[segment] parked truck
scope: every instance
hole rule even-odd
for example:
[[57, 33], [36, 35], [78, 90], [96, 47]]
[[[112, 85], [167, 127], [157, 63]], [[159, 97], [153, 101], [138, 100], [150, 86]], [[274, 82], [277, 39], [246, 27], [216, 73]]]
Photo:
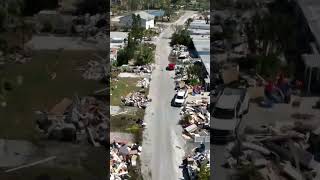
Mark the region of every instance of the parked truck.
[[225, 142], [233, 140], [236, 136], [237, 130], [240, 125], [242, 117], [244, 114], [248, 113], [249, 109], [249, 95], [247, 89], [235, 88], [224, 88], [219, 94], [215, 105], [213, 109], [212, 120], [212, 126], [211, 126], [213, 141], [216, 142]]

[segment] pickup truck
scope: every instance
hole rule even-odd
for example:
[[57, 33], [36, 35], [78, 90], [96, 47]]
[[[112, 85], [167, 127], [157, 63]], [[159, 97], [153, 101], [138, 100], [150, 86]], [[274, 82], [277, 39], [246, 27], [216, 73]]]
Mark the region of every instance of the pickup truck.
[[212, 120], [212, 124], [211, 128], [212, 132], [213, 142], [225, 142], [230, 141], [235, 139], [237, 129], [240, 125], [242, 117], [244, 114], [248, 113], [249, 109], [249, 97], [248, 93], [246, 89], [234, 88], [225, 88], [218, 96], [217, 101], [213, 109]]

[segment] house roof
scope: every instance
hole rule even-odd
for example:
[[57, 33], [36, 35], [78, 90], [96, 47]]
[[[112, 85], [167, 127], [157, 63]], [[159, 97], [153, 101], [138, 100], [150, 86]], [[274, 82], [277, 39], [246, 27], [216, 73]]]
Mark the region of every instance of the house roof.
[[310, 68], [320, 68], [320, 55], [318, 54], [304, 54], [303, 53], [302, 58], [306, 66]]
[[155, 16], [148, 13], [144, 11], [138, 11], [128, 14], [125, 16], [120, 17], [120, 19], [127, 18], [132, 16], [132, 14], [139, 15], [141, 19], [147, 20], [151, 20], [155, 18]]
[[317, 42], [318, 46], [320, 46], [320, 1], [318, 0], [295, 0], [300, 7], [301, 10], [304, 15], [305, 19], [306, 19], [310, 29], [313, 34], [314, 35]]
[[164, 10], [147, 10], [144, 12], [146, 12], [156, 17], [159, 17], [164, 16], [165, 13]]
[[140, 18], [143, 19], [147, 20], [151, 20], [155, 18], [155, 16], [148, 13], [144, 11], [138, 11], [133, 13], [136, 15], [140, 15]]
[[201, 61], [204, 65], [209, 76], [210, 76], [210, 35], [191, 35], [191, 37], [193, 40], [194, 45], [196, 49], [197, 53], [201, 59]]
[[128, 32], [121, 32], [115, 31], [111, 31], [110, 33], [110, 37], [111, 39], [115, 39], [119, 38], [124, 39], [128, 37]]

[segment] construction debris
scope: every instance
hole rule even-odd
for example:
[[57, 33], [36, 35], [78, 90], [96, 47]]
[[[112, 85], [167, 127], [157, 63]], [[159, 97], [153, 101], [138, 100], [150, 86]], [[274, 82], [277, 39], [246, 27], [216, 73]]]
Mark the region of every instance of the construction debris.
[[106, 65], [103, 63], [96, 61], [89, 61], [85, 71], [82, 76], [83, 76], [84, 79], [91, 80], [100, 80], [104, 78], [105, 77]]
[[208, 132], [208, 128], [210, 125], [210, 113], [208, 110], [209, 99], [204, 99], [199, 96], [199, 98], [195, 98], [196, 100], [191, 101], [187, 103], [184, 107], [182, 107], [180, 124], [181, 124], [184, 129], [184, 134], [193, 138], [194, 138], [201, 135], [199, 134], [209, 134]]
[[107, 132], [108, 127], [106, 121], [108, 120], [107, 115], [107, 109], [104, 102], [95, 98], [90, 96], [86, 97], [78, 98], [76, 95], [73, 100], [65, 98], [59, 103], [52, 108], [49, 112], [44, 112], [38, 113], [39, 117], [37, 121], [38, 127], [46, 134], [49, 139], [68, 141], [79, 141], [87, 139], [91, 141], [93, 145], [98, 146], [101, 144], [104, 145], [108, 141]]
[[130, 145], [125, 142], [114, 142], [110, 144], [110, 180], [121, 180], [130, 178], [128, 170], [130, 166], [134, 167], [137, 166], [137, 158], [140, 156], [142, 148], [139, 145], [135, 144]]
[[138, 81], [136, 86], [139, 87], [144, 88], [148, 88], [150, 84], [150, 80], [147, 78], [142, 79], [144, 80], [140, 80]]
[[147, 103], [151, 101], [151, 99], [149, 99], [149, 98], [145, 96], [145, 94], [138, 92], [133, 92], [135, 93], [130, 93], [124, 98], [122, 98], [122, 102], [123, 102], [125, 106], [131, 106], [141, 108], [146, 108], [147, 104]]
[[185, 175], [188, 176], [188, 179], [198, 179], [196, 178], [200, 171], [200, 168], [205, 168], [210, 169], [210, 150], [206, 150], [205, 146], [206, 145], [202, 144], [201, 145], [193, 150], [191, 155], [186, 156], [183, 161], [182, 164], [183, 171], [186, 172]]
[[10, 61], [17, 63], [23, 64], [31, 60], [32, 58], [29, 56], [23, 55], [19, 53], [13, 53], [15, 54], [10, 54], [8, 57]]
[[120, 69], [122, 72], [133, 73], [140, 74], [142, 78], [143, 74], [151, 74], [151, 73], [154, 68], [152, 65], [135, 66], [124, 65], [123, 64], [120, 68]]
[[[317, 133], [319, 127], [306, 128], [300, 127], [302, 123], [300, 122], [295, 122], [291, 124], [279, 126], [265, 126], [256, 129], [250, 128], [246, 128], [244, 138], [240, 140], [240, 143], [230, 142], [226, 148], [229, 166], [231, 168], [235, 168], [248, 165], [252, 163], [262, 175], [266, 179], [276, 179], [313, 180], [319, 177], [319, 157], [320, 149], [319, 147], [320, 137]], [[239, 161], [231, 161], [231, 159], [236, 159]]]

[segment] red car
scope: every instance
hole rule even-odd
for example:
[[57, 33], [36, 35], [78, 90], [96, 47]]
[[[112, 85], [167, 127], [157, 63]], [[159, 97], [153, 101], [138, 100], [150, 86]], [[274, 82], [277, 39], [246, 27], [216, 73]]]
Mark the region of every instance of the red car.
[[168, 64], [167, 68], [166, 66], [166, 70], [167, 70], [171, 71], [175, 69], [175, 64]]

